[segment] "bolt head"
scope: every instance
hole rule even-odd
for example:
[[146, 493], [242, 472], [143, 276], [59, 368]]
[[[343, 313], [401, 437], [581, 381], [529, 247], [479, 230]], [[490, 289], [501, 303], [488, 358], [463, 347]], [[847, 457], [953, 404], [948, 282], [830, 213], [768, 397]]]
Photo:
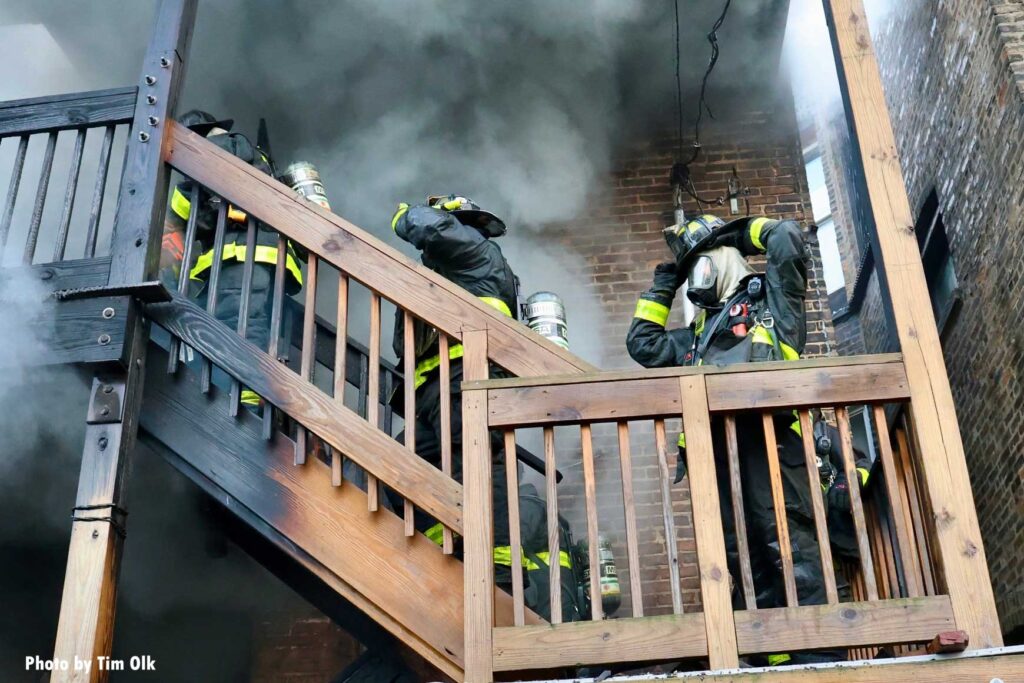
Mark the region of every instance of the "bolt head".
[[156, 77], [151, 75], [147, 75], [144, 77], [144, 81], [146, 84], [151, 86], [155, 84], [157, 81]]
[[94, 529], [92, 532], [92, 538], [96, 539], [97, 538], [99, 537], [99, 531]]
[[105, 319], [109, 319], [113, 318], [115, 314], [115, 310], [111, 307], [105, 307], [102, 312], [102, 317]]
[[109, 407], [105, 406], [100, 411], [102, 415], [106, 416], [110, 414], [110, 410]]
[[155, 105], [157, 102], [157, 97], [153, 95], [147, 95], [146, 98], [146, 102], [150, 105]]
[[159, 61], [161, 67], [165, 68], [169, 67], [171, 63], [170, 60], [165, 57], [161, 57]]
[[113, 390], [113, 386], [108, 384], [103, 386], [103, 393], [110, 394]]
[[110, 343], [112, 337], [105, 333], [100, 335], [97, 341], [101, 345], [106, 345]]
[[152, 115], [148, 117], [148, 123], [152, 126], [157, 126], [159, 122], [159, 117]]
[[103, 450], [107, 447], [108, 443], [108, 441], [107, 437], [103, 436], [98, 439], [98, 445], [101, 450]]
[[138, 139], [143, 143], [147, 142], [150, 138], [150, 134], [144, 131], [140, 131], [138, 135]]

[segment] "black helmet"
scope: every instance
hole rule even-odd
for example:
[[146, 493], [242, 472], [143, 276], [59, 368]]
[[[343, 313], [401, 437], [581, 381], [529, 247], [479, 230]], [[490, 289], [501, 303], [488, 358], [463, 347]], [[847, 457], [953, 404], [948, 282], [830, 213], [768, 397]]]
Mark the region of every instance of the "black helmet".
[[665, 235], [666, 241], [676, 258], [678, 272], [687, 274], [695, 259], [701, 252], [706, 250], [722, 235], [742, 230], [749, 222], [749, 218], [743, 218], [727, 222], [720, 218], [709, 214], [704, 214], [689, 221], [684, 225], [675, 225], [665, 229]]
[[179, 123], [200, 135], [205, 136], [214, 128], [221, 128], [225, 130], [230, 130], [234, 123], [233, 119], [225, 119], [219, 120], [209, 113], [203, 110], [193, 109], [181, 115], [177, 119]]
[[479, 205], [467, 198], [452, 194], [439, 196], [431, 196], [426, 200], [429, 206], [450, 212], [463, 224], [478, 229], [488, 238], [495, 238], [506, 234], [507, 230], [505, 223], [494, 214], [482, 209]]

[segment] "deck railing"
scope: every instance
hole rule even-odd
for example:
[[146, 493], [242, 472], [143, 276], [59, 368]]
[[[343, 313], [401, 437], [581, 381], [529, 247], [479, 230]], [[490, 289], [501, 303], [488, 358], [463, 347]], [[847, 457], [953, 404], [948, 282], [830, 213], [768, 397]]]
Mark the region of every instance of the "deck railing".
[[[581, 377], [477, 381], [464, 384], [464, 424], [481, 418], [488, 429], [502, 431], [507, 452], [516, 442], [517, 432], [541, 428], [549, 471], [546, 480], [550, 556], [559, 551], [558, 499], [551, 473], [564, 446], [556, 443], [555, 430], [574, 432], [568, 447], [581, 454], [589, 567], [597, 568], [601, 509], [596, 496], [595, 457], [603, 461], [607, 470], [620, 472], [626, 560], [616, 564], [628, 572], [631, 615], [603, 621], [598, 571], [590, 571], [591, 621], [561, 624], [559, 564], [550, 562], [551, 624], [526, 625], [522, 573], [513, 571], [514, 625], [494, 627], [486, 602], [494, 579], [489, 563], [493, 519], [485, 499], [490, 487], [489, 443], [484, 430], [467, 447], [466, 499], [467, 631], [467, 681], [490, 680], [493, 672], [693, 659], [713, 670], [737, 667], [741, 656], [838, 648], [873, 657], [879, 647], [896, 645], [900, 654], [955, 627], [950, 601], [932, 564], [934, 536], [921, 471], [926, 463], [914, 446], [912, 423], [890, 431], [888, 418], [908, 402], [910, 396], [902, 360], [898, 355], [736, 366], [593, 374]], [[841, 437], [842, 465], [848, 481], [857, 482], [848, 409], [865, 405], [873, 417], [878, 458], [863, 500], [858, 486], [850, 486], [850, 503], [860, 562], [840, 567], [831, 553], [825, 505], [812, 432], [811, 409], [820, 409], [836, 423]], [[817, 544], [827, 598], [823, 604], [801, 604], [787, 527], [788, 516], [778, 449], [780, 414], [799, 424]], [[749, 452], [737, 444], [762, 439], [777, 526], [786, 607], [758, 606], [751, 563], [740, 471]], [[637, 514], [633, 458], [639, 433], [652, 435], [658, 464], [661, 513], [654, 525], [664, 530], [672, 607], [670, 615], [645, 616], [641, 564], [658, 560], [639, 552], [637, 527], [652, 524]], [[689, 500], [696, 546], [701, 609], [684, 607], [676, 542], [675, 511], [687, 487], [673, 486], [669, 477], [675, 449], [665, 421], [681, 419], [686, 436]], [[739, 557], [738, 575], [729, 577], [722, 513], [727, 513], [734, 528]], [[523, 558], [517, 504], [509, 506], [512, 567]], [[595, 453], [592, 432], [603, 425], [614, 426], [618, 444]], [[511, 502], [517, 489], [516, 467], [506, 468]], [[836, 578], [849, 580], [852, 592], [842, 601]], [[719, 501], [719, 476], [728, 479], [729, 499]]]

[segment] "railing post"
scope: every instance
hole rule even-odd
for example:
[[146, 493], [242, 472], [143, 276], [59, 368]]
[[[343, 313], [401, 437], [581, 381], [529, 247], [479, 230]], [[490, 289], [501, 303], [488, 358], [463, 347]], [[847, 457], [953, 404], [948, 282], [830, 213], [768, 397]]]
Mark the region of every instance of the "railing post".
[[[120, 555], [124, 534], [127, 463], [137, 432], [148, 329], [144, 320], [126, 310], [115, 314], [125, 315], [128, 366], [98, 371], [93, 386], [54, 654], [55, 659], [72, 662], [76, 659], [92, 663], [87, 671], [54, 671], [50, 681], [106, 681], [108, 674], [98, 668], [96, 656], [110, 656]], [[166, 201], [168, 171], [161, 155], [167, 119], [174, 114], [196, 11], [196, 0], [161, 0], [142, 71], [114, 226], [110, 285], [135, 284], [155, 277]]]
[[739, 667], [737, 638], [732, 607], [730, 580], [716, 476], [706, 381], [702, 374], [680, 377], [679, 383], [681, 403], [683, 407], [683, 425], [687, 438], [687, 459], [692, 511], [699, 566], [700, 584], [708, 646], [710, 670], [730, 669]]
[[879, 273], [883, 293], [890, 306], [903, 357], [911, 395], [911, 415], [919, 435], [922, 454], [921, 465], [935, 517], [936, 542], [957, 627], [970, 633], [970, 648], [992, 648], [1003, 644], [956, 413], [913, 225], [913, 219], [862, 0], [823, 0], [834, 50], [844, 104], [861, 159], [876, 229], [872, 241], [881, 265]]
[[[478, 389], [463, 392], [463, 455], [464, 529], [465, 679], [466, 683], [490, 683], [493, 679], [494, 569], [492, 557], [493, 537], [493, 510], [490, 441], [487, 420], [487, 390]], [[488, 378], [487, 343], [487, 330], [463, 330], [463, 381], [484, 380]]]

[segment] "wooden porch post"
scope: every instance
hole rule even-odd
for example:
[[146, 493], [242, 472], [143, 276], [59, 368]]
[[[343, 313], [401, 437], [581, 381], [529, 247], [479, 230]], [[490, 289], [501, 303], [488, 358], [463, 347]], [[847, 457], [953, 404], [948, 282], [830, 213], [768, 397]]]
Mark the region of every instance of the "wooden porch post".
[[[487, 427], [487, 390], [474, 390], [463, 393], [463, 416], [464, 576], [465, 682], [470, 683], [490, 683], [493, 679], [494, 569], [492, 557], [493, 539], [493, 513], [490, 439]], [[463, 331], [464, 359], [464, 381], [488, 379], [487, 330], [467, 330]]]
[[[108, 672], [101, 670], [95, 658], [111, 654], [118, 571], [126, 515], [124, 494], [128, 460], [137, 432], [148, 330], [143, 318], [126, 308], [138, 304], [127, 299], [125, 311], [113, 311], [126, 320], [127, 366], [101, 369], [94, 378], [54, 655], [72, 664], [76, 659], [91, 662], [89, 671], [54, 671], [50, 681], [106, 681]], [[113, 230], [110, 285], [134, 284], [155, 278], [167, 195], [168, 168], [163, 162], [162, 148], [167, 119], [174, 116], [196, 12], [196, 0], [161, 0], [138, 86], [134, 116]]]
[[920, 438], [923, 471], [935, 516], [936, 538], [947, 591], [952, 602], [957, 628], [968, 631], [971, 648], [989, 648], [1003, 645], [955, 409], [914, 230], [914, 223], [862, 0], [823, 0], [848, 119], [859, 149], [876, 229], [872, 242], [880, 264], [879, 275], [883, 293], [888, 298], [907, 373], [911, 395], [910, 411]]

